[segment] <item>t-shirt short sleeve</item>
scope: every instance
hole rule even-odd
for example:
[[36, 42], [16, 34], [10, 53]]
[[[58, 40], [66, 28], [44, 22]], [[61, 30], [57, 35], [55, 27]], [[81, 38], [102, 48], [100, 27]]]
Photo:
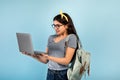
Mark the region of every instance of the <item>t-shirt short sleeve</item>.
[[77, 38], [75, 34], [70, 34], [68, 42], [67, 46], [68, 44], [68, 47], [75, 48], [77, 48]]

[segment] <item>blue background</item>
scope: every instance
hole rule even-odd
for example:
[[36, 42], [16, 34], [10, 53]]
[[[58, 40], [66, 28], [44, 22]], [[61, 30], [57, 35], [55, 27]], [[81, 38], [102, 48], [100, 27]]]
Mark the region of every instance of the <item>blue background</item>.
[[91, 76], [86, 78], [89, 80], [120, 80], [120, 48], [120, 16], [120, 4], [119, 6], [120, 1], [118, 0], [0, 0], [0, 80], [45, 80], [47, 71], [47, 65], [39, 62], [36, 60], [27, 56], [20, 54], [18, 47], [16, 36], [16, 32], [26, 32], [31, 34], [34, 47], [35, 51], [36, 50], [46, 51], [45, 50], [47, 44], [47, 40], [49, 35], [54, 34], [54, 30], [51, 26], [53, 17], [58, 14], [61, 9], [63, 12], [67, 12], [72, 18], [77, 30], [78, 34], [85, 49], [91, 52]]

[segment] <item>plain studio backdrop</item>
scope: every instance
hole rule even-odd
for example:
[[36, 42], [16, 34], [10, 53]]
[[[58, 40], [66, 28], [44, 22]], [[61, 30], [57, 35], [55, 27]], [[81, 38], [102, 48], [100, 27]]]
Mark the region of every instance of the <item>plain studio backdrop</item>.
[[32, 35], [32, 39], [34, 47], [35, 50], [39, 50], [44, 51], [47, 45], [48, 36], [55, 33], [53, 28], [51, 26], [53, 17], [58, 14], [60, 10], [69, 14], [72, 18], [83, 46], [85, 49], [91, 52], [91, 73], [90, 77], [87, 77], [87, 80], [120, 80], [120, 48], [120, 4], [119, 6], [120, 1], [118, 0], [0, 0], [0, 80], [45, 80], [47, 72], [47, 65], [41, 63], [34, 59], [27, 56], [23, 55], [19, 52], [18, 47], [16, 36], [16, 32], [24, 32], [29, 33]]

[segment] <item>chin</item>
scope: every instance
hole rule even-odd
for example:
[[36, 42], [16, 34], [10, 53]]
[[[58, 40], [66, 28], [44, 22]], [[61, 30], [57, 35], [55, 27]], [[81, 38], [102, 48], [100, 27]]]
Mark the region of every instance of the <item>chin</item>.
[[56, 35], [60, 35], [60, 33], [56, 33]]
[[59, 34], [55, 33], [57, 34], [55, 35], [61, 35]]

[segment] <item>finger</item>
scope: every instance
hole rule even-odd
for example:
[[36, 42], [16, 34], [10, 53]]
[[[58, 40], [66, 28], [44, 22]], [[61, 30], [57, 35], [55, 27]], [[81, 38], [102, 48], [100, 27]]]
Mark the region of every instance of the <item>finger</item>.
[[31, 56], [31, 54], [24, 51], [21, 53], [29, 56]]
[[20, 53], [25, 54], [24, 50], [23, 52]]
[[40, 57], [37, 55], [32, 55], [33, 58], [35, 58], [39, 59]]
[[22, 51], [22, 54], [26, 54], [28, 53], [24, 51], [23, 53]]

